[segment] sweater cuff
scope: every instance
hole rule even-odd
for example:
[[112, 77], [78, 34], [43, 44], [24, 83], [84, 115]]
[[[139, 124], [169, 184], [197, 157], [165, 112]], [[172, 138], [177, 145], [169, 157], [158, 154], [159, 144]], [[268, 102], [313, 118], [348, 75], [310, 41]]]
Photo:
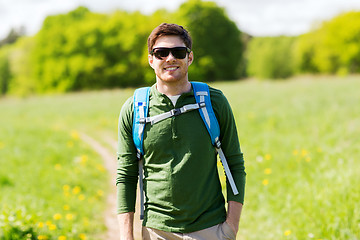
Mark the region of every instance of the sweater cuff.
[[244, 204], [245, 188], [246, 178], [246, 174], [239, 176], [239, 178], [235, 180], [236, 186], [238, 190], [239, 194], [235, 195], [234, 194], [231, 187], [227, 179], [226, 182], [227, 200], [228, 201], [234, 201]]
[[136, 194], [136, 192], [137, 184], [123, 183], [118, 183], [117, 186], [117, 214], [129, 212], [135, 212]]

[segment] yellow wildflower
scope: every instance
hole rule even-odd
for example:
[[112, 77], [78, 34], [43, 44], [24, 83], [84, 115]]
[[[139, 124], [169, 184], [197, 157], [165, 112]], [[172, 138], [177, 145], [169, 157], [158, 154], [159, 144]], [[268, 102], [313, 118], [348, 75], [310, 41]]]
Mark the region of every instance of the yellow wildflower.
[[84, 233], [80, 233], [82, 234], [79, 234], [79, 238], [82, 240], [86, 240], [86, 235]]
[[271, 154], [266, 154], [264, 158], [266, 159], [264, 160], [271, 160], [272, 157]]
[[61, 164], [55, 164], [54, 168], [56, 169], [54, 170], [61, 170], [62, 167]]
[[78, 140], [79, 138], [79, 133], [77, 131], [73, 130], [71, 133], [71, 137], [75, 140]]
[[65, 236], [60, 236], [59, 235], [58, 240], [66, 240], [68, 238]]
[[54, 224], [52, 224], [48, 226], [49, 230], [56, 230], [57, 228], [58, 227]]
[[69, 191], [70, 190], [70, 186], [68, 185], [64, 185], [63, 188], [64, 191]]
[[46, 240], [49, 238], [45, 235], [40, 235], [36, 238], [39, 240]]
[[63, 209], [66, 211], [70, 210], [70, 206], [69, 205], [65, 205], [64, 204]]
[[102, 190], [98, 190], [97, 193], [98, 196], [101, 197], [105, 194], [104, 193]]
[[272, 173], [272, 172], [271, 168], [266, 168], [264, 171], [265, 174], [268, 175]]
[[72, 193], [75, 194], [75, 195], [80, 193], [81, 189], [79, 186], [75, 186], [72, 190]]
[[101, 171], [99, 172], [104, 172], [105, 170], [105, 169], [101, 164], [97, 164], [96, 166], [97, 170]]
[[70, 213], [68, 213], [68, 215], [67, 213], [65, 217], [66, 219], [66, 220], [70, 221], [74, 219], [74, 215]]
[[269, 184], [269, 180], [268, 179], [264, 179], [262, 182], [263, 185], [265, 186]]
[[291, 230], [287, 230], [284, 232], [284, 236], [288, 236], [291, 235]]
[[308, 155], [308, 151], [304, 149], [302, 149], [301, 152], [301, 156], [304, 157]]
[[44, 227], [44, 223], [42, 222], [40, 222], [36, 225], [40, 228], [43, 228]]
[[46, 221], [46, 225], [48, 226], [52, 225], [52, 222], [50, 221]]
[[54, 214], [53, 219], [56, 220], [60, 220], [62, 217], [63, 216], [59, 213], [55, 213], [57, 214]]
[[85, 195], [84, 194], [80, 194], [78, 197], [79, 200], [82, 201], [85, 199]]
[[80, 164], [82, 165], [86, 165], [86, 164], [88, 160], [88, 156], [86, 155], [82, 155], [80, 158]]
[[90, 223], [88, 218], [83, 218], [83, 225], [85, 226], [89, 226]]

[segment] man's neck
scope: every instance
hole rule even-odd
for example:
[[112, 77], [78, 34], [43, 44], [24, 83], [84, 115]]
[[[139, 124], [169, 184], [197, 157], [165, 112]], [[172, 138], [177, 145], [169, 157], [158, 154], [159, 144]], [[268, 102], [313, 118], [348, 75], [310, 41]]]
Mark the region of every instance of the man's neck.
[[180, 95], [183, 93], [191, 91], [191, 84], [188, 80], [180, 82], [165, 82], [161, 80], [157, 79], [156, 86], [158, 91], [168, 96], [171, 96]]

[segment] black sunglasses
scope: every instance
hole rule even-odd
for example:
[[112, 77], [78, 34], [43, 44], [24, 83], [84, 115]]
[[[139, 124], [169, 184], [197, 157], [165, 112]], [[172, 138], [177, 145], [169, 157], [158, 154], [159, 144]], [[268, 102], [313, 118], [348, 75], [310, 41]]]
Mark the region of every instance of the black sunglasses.
[[150, 54], [155, 56], [156, 58], [161, 60], [164, 58], [168, 57], [168, 56], [171, 51], [172, 56], [173, 56], [178, 59], [184, 59], [186, 56], [186, 54], [191, 52], [191, 50], [189, 48], [185, 47], [178, 47], [170, 48], [160, 47], [158, 48], [154, 48], [150, 53]]

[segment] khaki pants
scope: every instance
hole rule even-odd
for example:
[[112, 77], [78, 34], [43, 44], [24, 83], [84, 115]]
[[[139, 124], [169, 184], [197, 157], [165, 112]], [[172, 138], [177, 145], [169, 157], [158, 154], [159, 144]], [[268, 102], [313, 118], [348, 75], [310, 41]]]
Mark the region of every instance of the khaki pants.
[[225, 222], [220, 224], [219, 224], [209, 228], [194, 232], [188, 233], [175, 233], [167, 232], [151, 228], [143, 227], [142, 230], [142, 239], [145, 240], [235, 240], [236, 238], [235, 234], [229, 225]]

